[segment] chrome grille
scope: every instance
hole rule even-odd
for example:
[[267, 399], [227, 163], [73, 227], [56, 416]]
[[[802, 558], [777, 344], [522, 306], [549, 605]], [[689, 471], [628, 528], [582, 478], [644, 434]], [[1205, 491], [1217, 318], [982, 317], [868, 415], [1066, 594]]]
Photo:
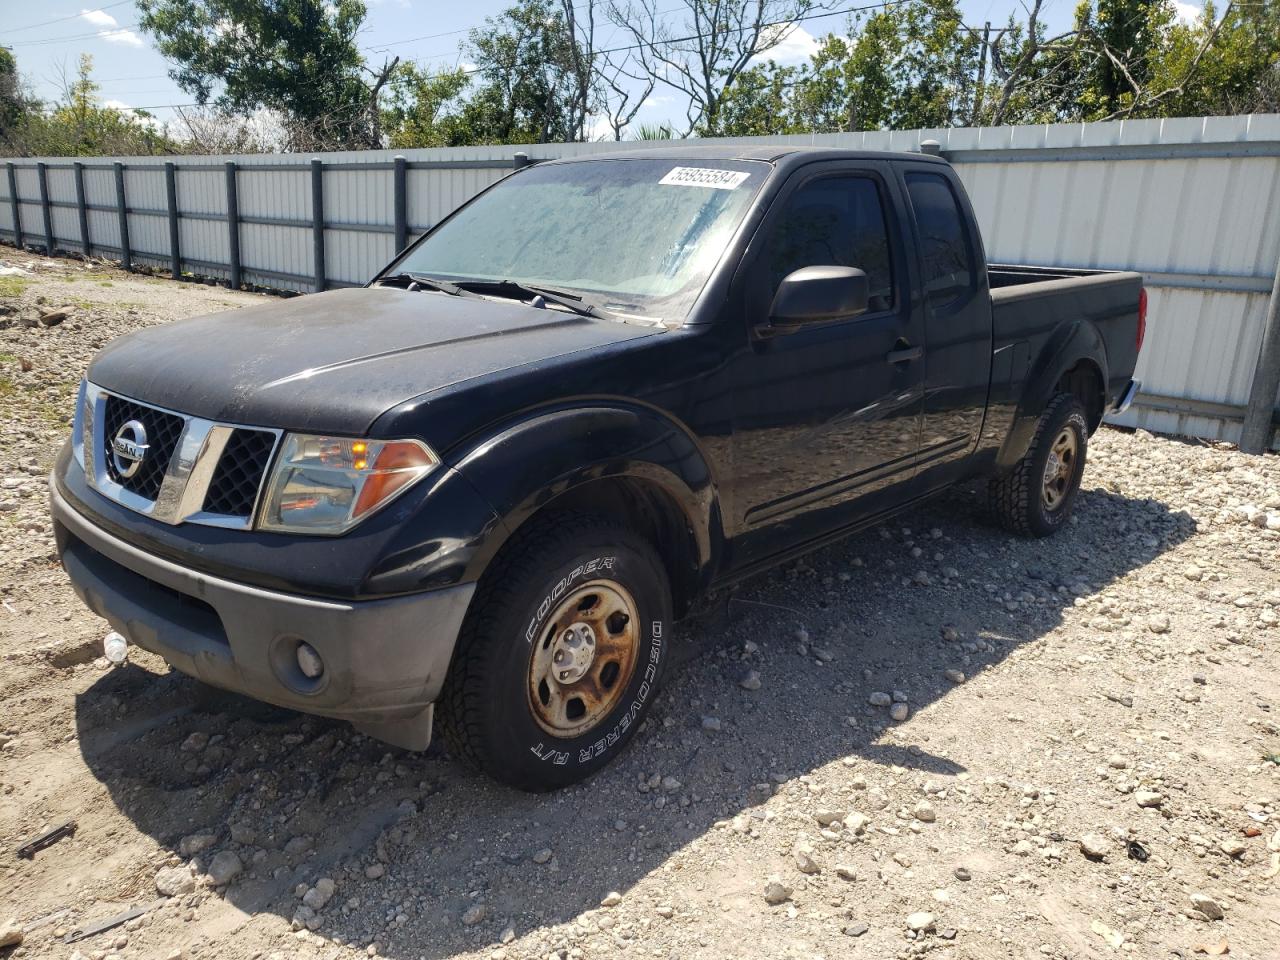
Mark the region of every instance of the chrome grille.
[[202, 509], [210, 513], [251, 519], [266, 469], [275, 445], [276, 435], [267, 431], [244, 429], [235, 429], [227, 443], [214, 471]]
[[[190, 523], [246, 530], [252, 524], [253, 510], [282, 430], [214, 422], [149, 405], [110, 393], [86, 381], [81, 405], [77, 413], [76, 456], [83, 464], [89, 484], [105, 496], [137, 512], [169, 524]], [[112, 444], [122, 427], [134, 419], [146, 430], [146, 450], [134, 475], [124, 476], [112, 456]], [[126, 439], [137, 439], [135, 431], [126, 431]]]
[[[182, 417], [149, 407], [109, 394], [105, 403], [103, 421], [104, 425], [105, 467], [112, 481], [149, 500], [155, 500], [160, 490], [167, 468], [185, 425]], [[127, 477], [121, 475], [111, 454], [111, 445], [121, 427], [129, 421], [138, 421], [145, 429], [149, 448], [136, 473]]]

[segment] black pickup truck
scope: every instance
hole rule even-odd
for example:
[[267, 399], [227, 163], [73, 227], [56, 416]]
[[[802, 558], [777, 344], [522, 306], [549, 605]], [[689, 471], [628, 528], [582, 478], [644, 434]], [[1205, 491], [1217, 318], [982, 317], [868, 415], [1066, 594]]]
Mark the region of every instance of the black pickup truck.
[[369, 285], [145, 329], [112, 342], [92, 361], [50, 489], [60, 557], [80, 597], [127, 639], [205, 682], [305, 712], [349, 720], [363, 732], [413, 750], [427, 747], [436, 711], [451, 748], [500, 780], [534, 791], [571, 784], [607, 764], [644, 721], [671, 655], [672, 624], [731, 583], [880, 520], [962, 480], [988, 476], [995, 514], [1018, 534], [1047, 536], [1068, 519], [1084, 468], [1087, 440], [1106, 414], [1131, 402], [1146, 300], [1140, 274], [988, 267], [968, 198], [950, 165], [932, 156], [810, 149], [695, 147], [541, 163], [511, 175], [462, 206], [401, 254]]

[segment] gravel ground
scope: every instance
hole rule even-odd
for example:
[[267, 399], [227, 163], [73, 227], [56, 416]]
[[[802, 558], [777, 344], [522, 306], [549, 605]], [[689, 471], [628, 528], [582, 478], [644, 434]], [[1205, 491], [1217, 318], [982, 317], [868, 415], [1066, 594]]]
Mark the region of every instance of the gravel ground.
[[[0, 939], [19, 958], [558, 958], [1106, 957], [1280, 956], [1280, 457], [1248, 458], [1231, 449], [1105, 429], [1093, 439], [1076, 518], [1051, 541], [1016, 540], [986, 525], [972, 492], [961, 492], [743, 586], [722, 617], [683, 630], [688, 652], [629, 751], [595, 780], [552, 796], [523, 796], [465, 770], [438, 747], [421, 756], [391, 749], [337, 725], [204, 689], [143, 651], [113, 670], [99, 656], [104, 625], [79, 605], [55, 561], [45, 505], [45, 473], [66, 431], [74, 386], [95, 349], [136, 326], [258, 301], [253, 295], [126, 275], [106, 268], [4, 252], [0, 261], [33, 271], [0, 283], [0, 405], [9, 439], [21, 442], [0, 473]], [[74, 819], [76, 834], [24, 860], [13, 849], [43, 828]], [[66, 934], [137, 905], [146, 914], [72, 944]], [[64, 320], [40, 316], [69, 304]]]

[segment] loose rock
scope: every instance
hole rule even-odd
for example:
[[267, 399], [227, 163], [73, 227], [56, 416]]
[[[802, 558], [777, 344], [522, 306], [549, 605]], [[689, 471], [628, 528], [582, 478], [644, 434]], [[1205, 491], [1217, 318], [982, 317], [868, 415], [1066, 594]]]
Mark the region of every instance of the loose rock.
[[932, 913], [922, 911], [910, 914], [906, 919], [907, 928], [915, 932], [921, 932], [930, 931], [935, 928], [936, 920]]
[[790, 900], [793, 893], [792, 888], [786, 885], [777, 877], [771, 877], [767, 882], [764, 889], [764, 898], [766, 903], [774, 906], [779, 905]]
[[1082, 836], [1079, 841], [1079, 845], [1083, 854], [1090, 859], [1101, 860], [1105, 858], [1111, 850], [1112, 846], [1110, 841], [1102, 835], [1094, 833], [1089, 833]]
[[218, 853], [211, 862], [208, 869], [208, 875], [214, 884], [220, 886], [228, 883], [242, 872], [243, 865], [239, 857], [232, 851], [225, 850]]
[[177, 896], [192, 892], [195, 888], [195, 881], [190, 871], [184, 867], [172, 867], [160, 870], [155, 877], [155, 883], [158, 893], [167, 896]]

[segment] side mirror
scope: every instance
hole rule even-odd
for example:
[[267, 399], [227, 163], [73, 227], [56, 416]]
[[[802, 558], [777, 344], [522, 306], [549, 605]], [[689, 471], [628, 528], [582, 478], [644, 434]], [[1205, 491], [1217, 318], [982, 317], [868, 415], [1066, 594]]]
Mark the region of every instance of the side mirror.
[[839, 266], [807, 266], [793, 272], [783, 279], [775, 295], [770, 311], [770, 327], [776, 332], [789, 332], [805, 324], [849, 318], [867, 312], [869, 303], [869, 280], [861, 269]]

